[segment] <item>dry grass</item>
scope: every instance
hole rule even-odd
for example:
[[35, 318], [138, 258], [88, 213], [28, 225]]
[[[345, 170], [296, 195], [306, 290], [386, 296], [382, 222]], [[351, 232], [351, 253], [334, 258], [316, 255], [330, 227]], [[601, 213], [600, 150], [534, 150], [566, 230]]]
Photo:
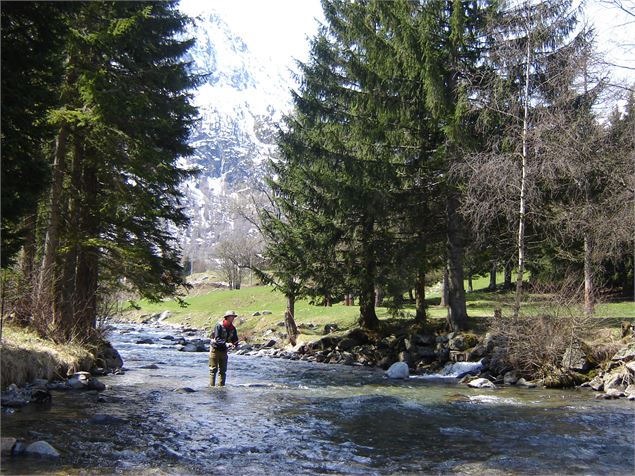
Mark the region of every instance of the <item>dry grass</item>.
[[75, 344], [58, 345], [53, 342], [39, 337], [32, 331], [5, 323], [2, 335], [0, 355], [0, 382], [3, 389], [12, 383], [21, 386], [37, 378], [46, 379], [64, 378], [68, 375], [81, 370], [88, 370], [93, 366], [94, 356], [86, 347]]

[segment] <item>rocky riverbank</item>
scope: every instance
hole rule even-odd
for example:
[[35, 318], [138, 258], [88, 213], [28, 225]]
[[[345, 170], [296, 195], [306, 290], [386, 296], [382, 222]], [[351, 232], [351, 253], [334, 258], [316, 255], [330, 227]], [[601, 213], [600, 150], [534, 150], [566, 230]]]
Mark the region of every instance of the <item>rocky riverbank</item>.
[[[437, 374], [449, 366], [458, 362], [473, 362], [481, 365], [465, 366], [471, 371], [454, 376], [462, 378], [461, 382], [479, 388], [494, 388], [501, 385], [559, 388], [574, 387], [588, 387], [597, 392], [597, 398], [611, 399], [624, 397], [635, 401], [635, 341], [632, 335], [622, 340], [622, 344], [614, 354], [599, 362], [594, 359], [588, 346], [581, 345], [573, 346], [563, 357], [561, 366], [543, 378], [534, 380], [508, 363], [504, 341], [498, 336], [489, 333], [484, 336], [467, 333], [434, 334], [399, 331], [382, 336], [355, 329], [343, 335], [326, 335], [312, 342], [283, 347], [273, 338], [263, 345], [243, 345], [236, 353], [266, 357], [310, 361], [333, 364], [375, 366], [388, 370], [396, 363], [407, 369], [407, 376], [411, 374], [426, 375]], [[401, 371], [395, 375], [403, 376], [405, 372]]]
[[[286, 344], [286, 335], [276, 327], [268, 330], [261, 336], [262, 344], [243, 344], [235, 352], [240, 355], [246, 355], [334, 364], [379, 367], [387, 371], [395, 362], [405, 364], [409, 375], [435, 375], [457, 362], [480, 363], [466, 367], [471, 370], [465, 374], [458, 373], [454, 376], [461, 378], [461, 382], [474, 387], [489, 388], [504, 386], [546, 387], [550, 388], [587, 387], [597, 392], [597, 399], [628, 398], [635, 401], [635, 339], [632, 332], [625, 336], [612, 355], [607, 355], [600, 361], [589, 346], [581, 343], [572, 346], [564, 355], [560, 366], [541, 379], [533, 379], [509, 363], [504, 338], [491, 333], [480, 335], [473, 333], [444, 333], [437, 328], [414, 332], [406, 327], [385, 328], [382, 332], [368, 332], [358, 328], [344, 333], [338, 332], [337, 326], [328, 324], [321, 328], [312, 324], [300, 324], [300, 328], [313, 332], [323, 332], [322, 336], [316, 335], [314, 340], [299, 343], [294, 346]], [[208, 352], [210, 339], [203, 337], [204, 330], [172, 325], [165, 328], [176, 331], [181, 335], [168, 335], [161, 338], [161, 345], [169, 346], [185, 352]], [[166, 326], [164, 313], [148, 318], [143, 325], [156, 326]]]

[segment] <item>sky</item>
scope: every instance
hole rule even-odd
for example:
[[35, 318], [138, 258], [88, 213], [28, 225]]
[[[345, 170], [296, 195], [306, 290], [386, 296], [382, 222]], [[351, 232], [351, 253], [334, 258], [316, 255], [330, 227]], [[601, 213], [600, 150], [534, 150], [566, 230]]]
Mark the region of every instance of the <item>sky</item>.
[[[323, 19], [319, 0], [181, 0], [181, 9], [193, 17], [206, 8], [213, 7], [237, 33], [242, 36], [250, 50], [265, 60], [269, 59], [283, 66], [293, 69], [294, 59], [307, 60], [309, 41], [317, 32], [318, 24], [316, 19]], [[606, 0], [587, 0], [589, 21], [595, 24], [599, 37], [599, 48], [608, 62], [630, 66], [633, 69], [615, 69], [615, 75], [635, 83], [635, 48], [625, 49], [623, 45], [628, 43], [635, 44], [635, 0], [620, 0], [623, 4], [632, 9], [632, 16], [622, 12]]]
[[310, 40], [317, 33], [318, 24], [315, 18], [322, 18], [322, 12], [319, 0], [180, 0], [181, 9], [192, 17], [206, 9], [213, 8], [246, 43], [251, 52], [264, 59], [270, 58], [278, 64], [293, 68], [294, 59], [307, 60]]

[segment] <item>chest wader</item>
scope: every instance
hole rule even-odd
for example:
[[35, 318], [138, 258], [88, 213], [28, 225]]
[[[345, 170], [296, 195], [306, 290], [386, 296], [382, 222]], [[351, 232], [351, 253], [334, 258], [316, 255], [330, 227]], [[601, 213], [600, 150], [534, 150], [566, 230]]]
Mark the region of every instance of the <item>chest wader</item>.
[[220, 380], [219, 385], [224, 387], [226, 380], [226, 375], [228, 360], [228, 355], [227, 350], [212, 349], [210, 352], [209, 362], [210, 372], [210, 386], [213, 387], [216, 385], [216, 377], [217, 373], [220, 373]]

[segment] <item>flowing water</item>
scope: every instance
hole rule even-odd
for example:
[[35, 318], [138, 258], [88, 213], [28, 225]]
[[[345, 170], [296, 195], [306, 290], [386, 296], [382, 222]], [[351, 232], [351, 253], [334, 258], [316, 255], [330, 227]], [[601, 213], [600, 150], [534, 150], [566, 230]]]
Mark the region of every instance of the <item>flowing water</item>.
[[[235, 474], [239, 475], [332, 474], [634, 474], [635, 470], [635, 403], [626, 401], [597, 401], [592, 392], [510, 388], [491, 390], [470, 389], [452, 379], [389, 381], [379, 369], [231, 355], [226, 388], [208, 388], [207, 354], [178, 352], [158, 338], [171, 334], [166, 330], [119, 326], [110, 338], [125, 360], [126, 374], [99, 378], [109, 387], [104, 392], [53, 392], [53, 404], [47, 407], [29, 406], [2, 418], [2, 435], [29, 441], [45, 440], [60, 451], [61, 459], [51, 460], [22, 456], [2, 459], [2, 474]], [[143, 337], [154, 337], [156, 344], [134, 344]], [[156, 369], [141, 368], [155, 363]]]

